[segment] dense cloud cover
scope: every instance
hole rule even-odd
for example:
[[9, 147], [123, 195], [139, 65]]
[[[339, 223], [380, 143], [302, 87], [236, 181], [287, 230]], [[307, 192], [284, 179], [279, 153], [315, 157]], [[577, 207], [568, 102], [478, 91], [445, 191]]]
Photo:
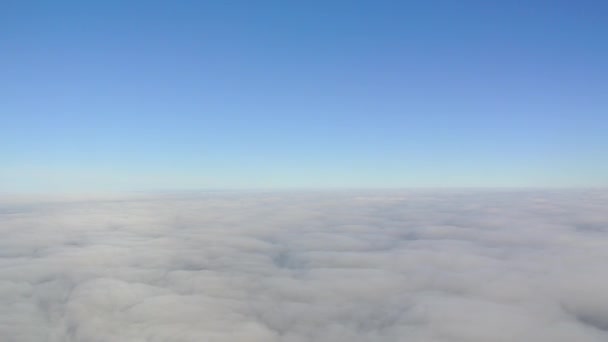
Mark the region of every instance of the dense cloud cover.
[[422, 191], [315, 193], [226, 193], [170, 194], [117, 198], [49, 201], [45, 200], [0, 198], [0, 340], [8, 342], [47, 341], [209, 341], [220, 342], [387, 341], [454, 342], [465, 341], [606, 342], [608, 333], [608, 191]]

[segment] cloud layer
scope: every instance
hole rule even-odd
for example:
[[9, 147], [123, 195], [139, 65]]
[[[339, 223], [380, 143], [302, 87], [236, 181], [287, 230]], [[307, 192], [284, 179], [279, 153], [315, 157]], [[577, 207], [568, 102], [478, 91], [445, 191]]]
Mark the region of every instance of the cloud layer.
[[120, 198], [49, 201], [3, 197], [0, 204], [0, 340], [9, 342], [46, 341], [212, 341], [217, 342], [392, 341], [449, 342], [472, 341], [599, 342], [608, 340], [608, 191], [522, 191], [426, 191], [314, 193], [224, 193], [170, 194]]

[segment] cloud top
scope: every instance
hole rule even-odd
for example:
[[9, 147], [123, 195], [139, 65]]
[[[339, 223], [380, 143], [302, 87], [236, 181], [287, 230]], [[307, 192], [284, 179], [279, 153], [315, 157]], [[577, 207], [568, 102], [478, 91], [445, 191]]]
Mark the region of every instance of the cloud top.
[[173, 194], [57, 201], [2, 198], [0, 204], [0, 339], [4, 341], [221, 341], [266, 342], [341, 341], [411, 341], [462, 342], [478, 341], [599, 342], [608, 340], [608, 274], [605, 265], [608, 255], [608, 191], [595, 190], [523, 191], [414, 191], [289, 193], [285, 192]]

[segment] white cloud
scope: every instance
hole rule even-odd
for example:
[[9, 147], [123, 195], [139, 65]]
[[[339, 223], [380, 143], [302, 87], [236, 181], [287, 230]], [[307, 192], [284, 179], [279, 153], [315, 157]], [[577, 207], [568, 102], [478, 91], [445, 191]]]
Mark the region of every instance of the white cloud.
[[608, 191], [430, 191], [311, 193], [219, 193], [71, 199], [1, 198], [0, 208], [0, 341], [265, 341], [429, 341], [446, 342], [475, 341], [596, 342], [608, 340], [608, 274], [605, 263], [608, 258]]

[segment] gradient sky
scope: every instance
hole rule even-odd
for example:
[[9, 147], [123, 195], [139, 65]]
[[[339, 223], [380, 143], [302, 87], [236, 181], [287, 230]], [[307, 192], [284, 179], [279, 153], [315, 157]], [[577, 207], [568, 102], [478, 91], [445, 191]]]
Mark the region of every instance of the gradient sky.
[[2, 1], [0, 17], [0, 192], [236, 188], [318, 188], [524, 186], [608, 186], [608, 1], [206, 1]]

